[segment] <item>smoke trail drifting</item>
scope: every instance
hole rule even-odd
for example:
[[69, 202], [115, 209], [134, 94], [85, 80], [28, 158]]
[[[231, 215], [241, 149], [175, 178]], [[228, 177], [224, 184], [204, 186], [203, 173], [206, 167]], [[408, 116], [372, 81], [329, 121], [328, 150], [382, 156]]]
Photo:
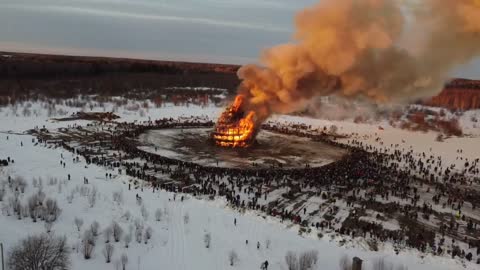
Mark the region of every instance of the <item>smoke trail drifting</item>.
[[301, 108], [311, 97], [334, 94], [346, 97], [364, 96], [377, 102], [402, 101], [431, 95], [440, 90], [451, 69], [480, 55], [480, 0], [322, 0], [318, 4], [297, 14], [295, 40], [291, 43], [274, 47], [263, 52], [261, 59], [262, 66], [254, 65], [243, 66], [237, 74], [243, 80], [238, 92], [246, 97], [246, 109], [255, 111], [260, 122], [273, 113], [288, 113]]

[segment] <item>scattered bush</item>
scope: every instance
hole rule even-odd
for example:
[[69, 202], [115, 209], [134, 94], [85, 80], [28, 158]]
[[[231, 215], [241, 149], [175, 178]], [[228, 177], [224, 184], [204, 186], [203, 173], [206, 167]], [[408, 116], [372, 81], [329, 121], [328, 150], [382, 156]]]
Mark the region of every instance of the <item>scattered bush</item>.
[[65, 237], [52, 237], [44, 234], [37, 236], [30, 236], [24, 240], [10, 251], [7, 264], [10, 270], [22, 270], [55, 269], [63, 269], [61, 270], [69, 269], [70, 263], [69, 254], [70, 256], [70, 251], [67, 245]]
[[114, 237], [115, 242], [119, 242], [122, 236], [123, 232], [123, 230], [120, 225], [116, 222], [115, 221], [112, 225], [113, 239]]
[[142, 205], [141, 208], [141, 214], [145, 221], [146, 220], [147, 220], [149, 215], [148, 212], [147, 207], [146, 209], [145, 205]]
[[377, 258], [373, 263], [373, 270], [393, 270], [393, 264], [388, 262], [386, 262], [384, 258]]
[[130, 210], [129, 212], [128, 210], [124, 213], [123, 217], [128, 221], [130, 220], [131, 216]]
[[137, 243], [141, 243], [143, 234], [143, 226], [142, 228], [138, 227], [137, 227], [135, 231], [135, 236]]
[[83, 219], [76, 217], [75, 217], [74, 222], [75, 226], [76, 226], [78, 231], [80, 232], [81, 228], [83, 224]]
[[289, 270], [307, 270], [314, 269], [314, 267], [317, 263], [318, 259], [318, 252], [314, 250], [313, 250], [301, 253], [299, 257], [294, 253], [290, 251], [286, 253], [285, 259], [288, 269]]
[[125, 248], [128, 248], [130, 243], [131, 243], [132, 239], [132, 236], [130, 232], [129, 234], [127, 234], [124, 236]]
[[113, 230], [111, 226], [107, 227], [104, 231], [104, 233], [105, 243], [109, 243], [111, 239], [113, 232]]
[[145, 243], [147, 243], [147, 241], [151, 239], [153, 233], [153, 229], [150, 227], [148, 227], [145, 232]]
[[315, 264], [316, 266], [316, 264], [318, 260], [318, 252], [314, 250], [310, 250], [312, 251], [308, 251], [301, 254], [298, 261], [299, 261], [299, 269], [302, 270], [307, 270], [312, 269]]
[[98, 236], [99, 232], [100, 225], [99, 224], [97, 221], [95, 221], [91, 224], [90, 229], [90, 230], [93, 236], [96, 237]]
[[125, 270], [126, 270], [126, 266], [128, 262], [128, 258], [126, 254], [122, 254], [121, 259], [122, 269]]
[[86, 232], [85, 230], [84, 236], [82, 240], [83, 252], [84, 258], [87, 260], [91, 258], [95, 244], [95, 239], [92, 234], [91, 231], [87, 230]]
[[156, 222], [157, 221], [161, 221], [162, 215], [162, 210], [159, 208], [158, 208], [155, 213]]
[[45, 203], [46, 209], [45, 208], [46, 212], [45, 215], [46, 215], [44, 219], [48, 221], [52, 222], [56, 221], [61, 212], [61, 210], [58, 206], [58, 204], [56, 200], [52, 199], [47, 199]]
[[344, 255], [340, 260], [339, 264], [340, 268], [340, 270], [351, 270], [352, 268], [351, 262], [350, 258], [346, 255]]
[[232, 249], [229, 253], [228, 258], [231, 266], [235, 266], [233, 265], [238, 261], [238, 257], [237, 253], [233, 250]]
[[95, 206], [96, 202], [97, 195], [97, 191], [96, 187], [93, 187], [88, 197], [89, 206], [92, 208]]
[[266, 239], [266, 243], [265, 244], [267, 249], [269, 249], [271, 244], [271, 240], [270, 239]]
[[46, 221], [44, 225], [47, 233], [50, 233], [53, 226], [53, 223], [48, 221]]
[[68, 203], [71, 204], [73, 202], [74, 196], [74, 191], [72, 191], [69, 196], [68, 194], [66, 198]]
[[298, 260], [296, 254], [291, 251], [288, 251], [285, 257], [286, 265], [287, 263], [288, 270], [299, 270], [298, 267]]
[[123, 202], [123, 195], [121, 191], [115, 191], [117, 192], [113, 192], [113, 201], [119, 203], [117, 204], [122, 204]]
[[204, 238], [205, 247], [208, 248], [210, 247], [211, 241], [211, 234], [209, 233], [205, 233]]
[[189, 215], [187, 212], [184, 216], [184, 224], [188, 224], [189, 222]]
[[111, 243], [107, 243], [104, 248], [103, 252], [102, 252], [106, 260], [106, 263], [110, 263], [111, 262], [112, 254], [113, 256], [114, 247]]

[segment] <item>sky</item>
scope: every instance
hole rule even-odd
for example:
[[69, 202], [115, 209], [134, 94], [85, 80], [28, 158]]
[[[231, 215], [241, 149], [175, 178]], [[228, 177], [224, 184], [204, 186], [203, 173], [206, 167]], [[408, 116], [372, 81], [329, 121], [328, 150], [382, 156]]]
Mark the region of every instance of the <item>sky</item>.
[[293, 19], [295, 12], [317, 1], [314, 0], [0, 0], [0, 50], [7, 50], [36, 52], [115, 56], [122, 56], [138, 58], [184, 60], [229, 63], [246, 63], [255, 61], [262, 49], [290, 40], [293, 32]]
[[[262, 50], [291, 40], [293, 33], [293, 20], [296, 12], [320, 0], [0, 0], [0, 50], [26, 52], [78, 55], [124, 57], [149, 59], [242, 64], [256, 62]], [[480, 60], [462, 67], [451, 73], [455, 75], [480, 79]]]

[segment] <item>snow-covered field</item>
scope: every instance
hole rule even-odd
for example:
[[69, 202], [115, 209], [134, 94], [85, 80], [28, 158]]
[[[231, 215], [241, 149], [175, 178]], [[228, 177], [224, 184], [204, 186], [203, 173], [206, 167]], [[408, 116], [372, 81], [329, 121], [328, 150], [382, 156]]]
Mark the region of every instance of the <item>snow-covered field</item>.
[[[290, 123], [312, 125], [312, 128], [319, 128], [335, 126], [338, 127], [337, 133], [342, 134], [351, 135], [347, 138], [338, 140], [346, 144], [351, 144], [352, 139], [379, 149], [384, 149], [390, 152], [397, 150], [407, 151], [412, 150], [415, 155], [425, 154], [432, 155], [436, 158], [441, 158], [444, 164], [450, 165], [463, 166], [465, 159], [473, 160], [480, 157], [480, 149], [478, 145], [480, 141], [480, 129], [467, 120], [474, 116], [480, 118], [480, 110], [467, 112], [461, 119], [462, 127], [465, 135], [462, 137], [451, 137], [447, 138], [442, 142], [435, 140], [439, 133], [431, 131], [427, 132], [414, 132], [400, 129], [390, 126], [387, 121], [383, 121], [376, 123], [367, 123], [361, 124], [345, 121], [333, 121], [294, 116], [275, 116], [271, 120], [282, 123]], [[459, 154], [457, 150], [463, 150]]]
[[[82, 158], [75, 162], [76, 155], [61, 148], [54, 148], [50, 145], [36, 144], [34, 137], [22, 133], [36, 126], [54, 129], [74, 124], [85, 125], [90, 121], [59, 122], [50, 119], [68, 115], [79, 110], [60, 104], [49, 112], [45, 104], [34, 103], [29, 106], [30, 113], [23, 113], [24, 106], [2, 108], [0, 112], [0, 160], [9, 157], [16, 162], [0, 169], [0, 181], [5, 182], [8, 176], [25, 179], [27, 186], [24, 193], [19, 192], [18, 198], [24, 205], [32, 194], [42, 190], [48, 198], [56, 198], [62, 211], [51, 232], [57, 235], [65, 235], [72, 250], [72, 269], [119, 269], [118, 262], [121, 255], [125, 253], [128, 257], [127, 269], [209, 269], [258, 269], [263, 261], [269, 260], [269, 269], [287, 269], [284, 258], [287, 251], [301, 252], [311, 250], [318, 251], [318, 269], [340, 269], [339, 262], [343, 255], [363, 258], [365, 269], [370, 269], [377, 259], [382, 258], [398, 266], [406, 266], [409, 270], [438, 269], [479, 269], [478, 265], [448, 258], [422, 254], [413, 250], [405, 250], [396, 255], [391, 245], [385, 243], [379, 252], [370, 251], [360, 239], [353, 245], [340, 246], [341, 239], [333, 234], [327, 234], [319, 239], [316, 233], [299, 235], [299, 227], [253, 211], [241, 213], [229, 208], [221, 197], [213, 200], [153, 190], [146, 184], [135, 185], [132, 178], [120, 173], [116, 170], [86, 164]], [[335, 125], [339, 127], [339, 133], [358, 133], [357, 139], [378, 147], [399, 143], [406, 149], [412, 147], [416, 153], [430, 152], [453, 164], [458, 163], [456, 150], [463, 149], [462, 157], [474, 158], [480, 156], [478, 129], [470, 128], [467, 137], [447, 139], [443, 142], [435, 142], [436, 133], [416, 133], [395, 129], [384, 123], [372, 124], [355, 124], [351, 122], [334, 122], [290, 116], [278, 116], [273, 119], [280, 122], [303, 123], [320, 127]], [[105, 104], [86, 109], [94, 111], [115, 111], [122, 118], [115, 120], [121, 122], [143, 121], [165, 117], [185, 117], [193, 115], [208, 119], [215, 119], [222, 109], [214, 106], [174, 106], [170, 104], [157, 108], [152, 105], [143, 112], [118, 108], [114, 109], [115, 104]], [[139, 227], [144, 236], [149, 226], [154, 232], [146, 244], [144, 237], [139, 244], [134, 237], [127, 249], [123, 237], [119, 243], [114, 243], [113, 263], [106, 264], [102, 251], [105, 246], [104, 235], [98, 236], [91, 260], [84, 260], [81, 248], [84, 233], [94, 221], [99, 221], [101, 232], [115, 221], [121, 226], [125, 235], [134, 234]], [[43, 222], [33, 223], [29, 217], [20, 220], [14, 215], [8, 215], [9, 199], [15, 197], [15, 192], [5, 185], [6, 193], [0, 205], [0, 239], [7, 251], [25, 236], [47, 231]], [[233, 249], [238, 255], [239, 261], [233, 266], [229, 264], [228, 255]], [[210, 248], [205, 247], [204, 238], [206, 234], [212, 235]], [[79, 231], [74, 222], [77, 217], [84, 222]], [[163, 214], [159, 222], [156, 217], [157, 210]], [[388, 226], [394, 227], [399, 225], [391, 221]], [[137, 193], [142, 198], [140, 204], [136, 197]], [[105, 176], [112, 173], [112, 178]], [[83, 181], [88, 178], [88, 185]]]

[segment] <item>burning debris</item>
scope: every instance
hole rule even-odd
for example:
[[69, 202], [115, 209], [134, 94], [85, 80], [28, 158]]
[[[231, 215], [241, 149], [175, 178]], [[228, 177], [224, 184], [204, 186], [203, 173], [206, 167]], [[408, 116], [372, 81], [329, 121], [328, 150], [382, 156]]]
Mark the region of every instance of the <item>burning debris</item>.
[[216, 145], [224, 147], [242, 148], [251, 146], [255, 141], [255, 136], [258, 130], [258, 127], [255, 122], [256, 114], [252, 111], [246, 112], [243, 108], [244, 97], [242, 95], [238, 95], [232, 105], [225, 110], [221, 115], [218, 120], [213, 133], [213, 138]]

